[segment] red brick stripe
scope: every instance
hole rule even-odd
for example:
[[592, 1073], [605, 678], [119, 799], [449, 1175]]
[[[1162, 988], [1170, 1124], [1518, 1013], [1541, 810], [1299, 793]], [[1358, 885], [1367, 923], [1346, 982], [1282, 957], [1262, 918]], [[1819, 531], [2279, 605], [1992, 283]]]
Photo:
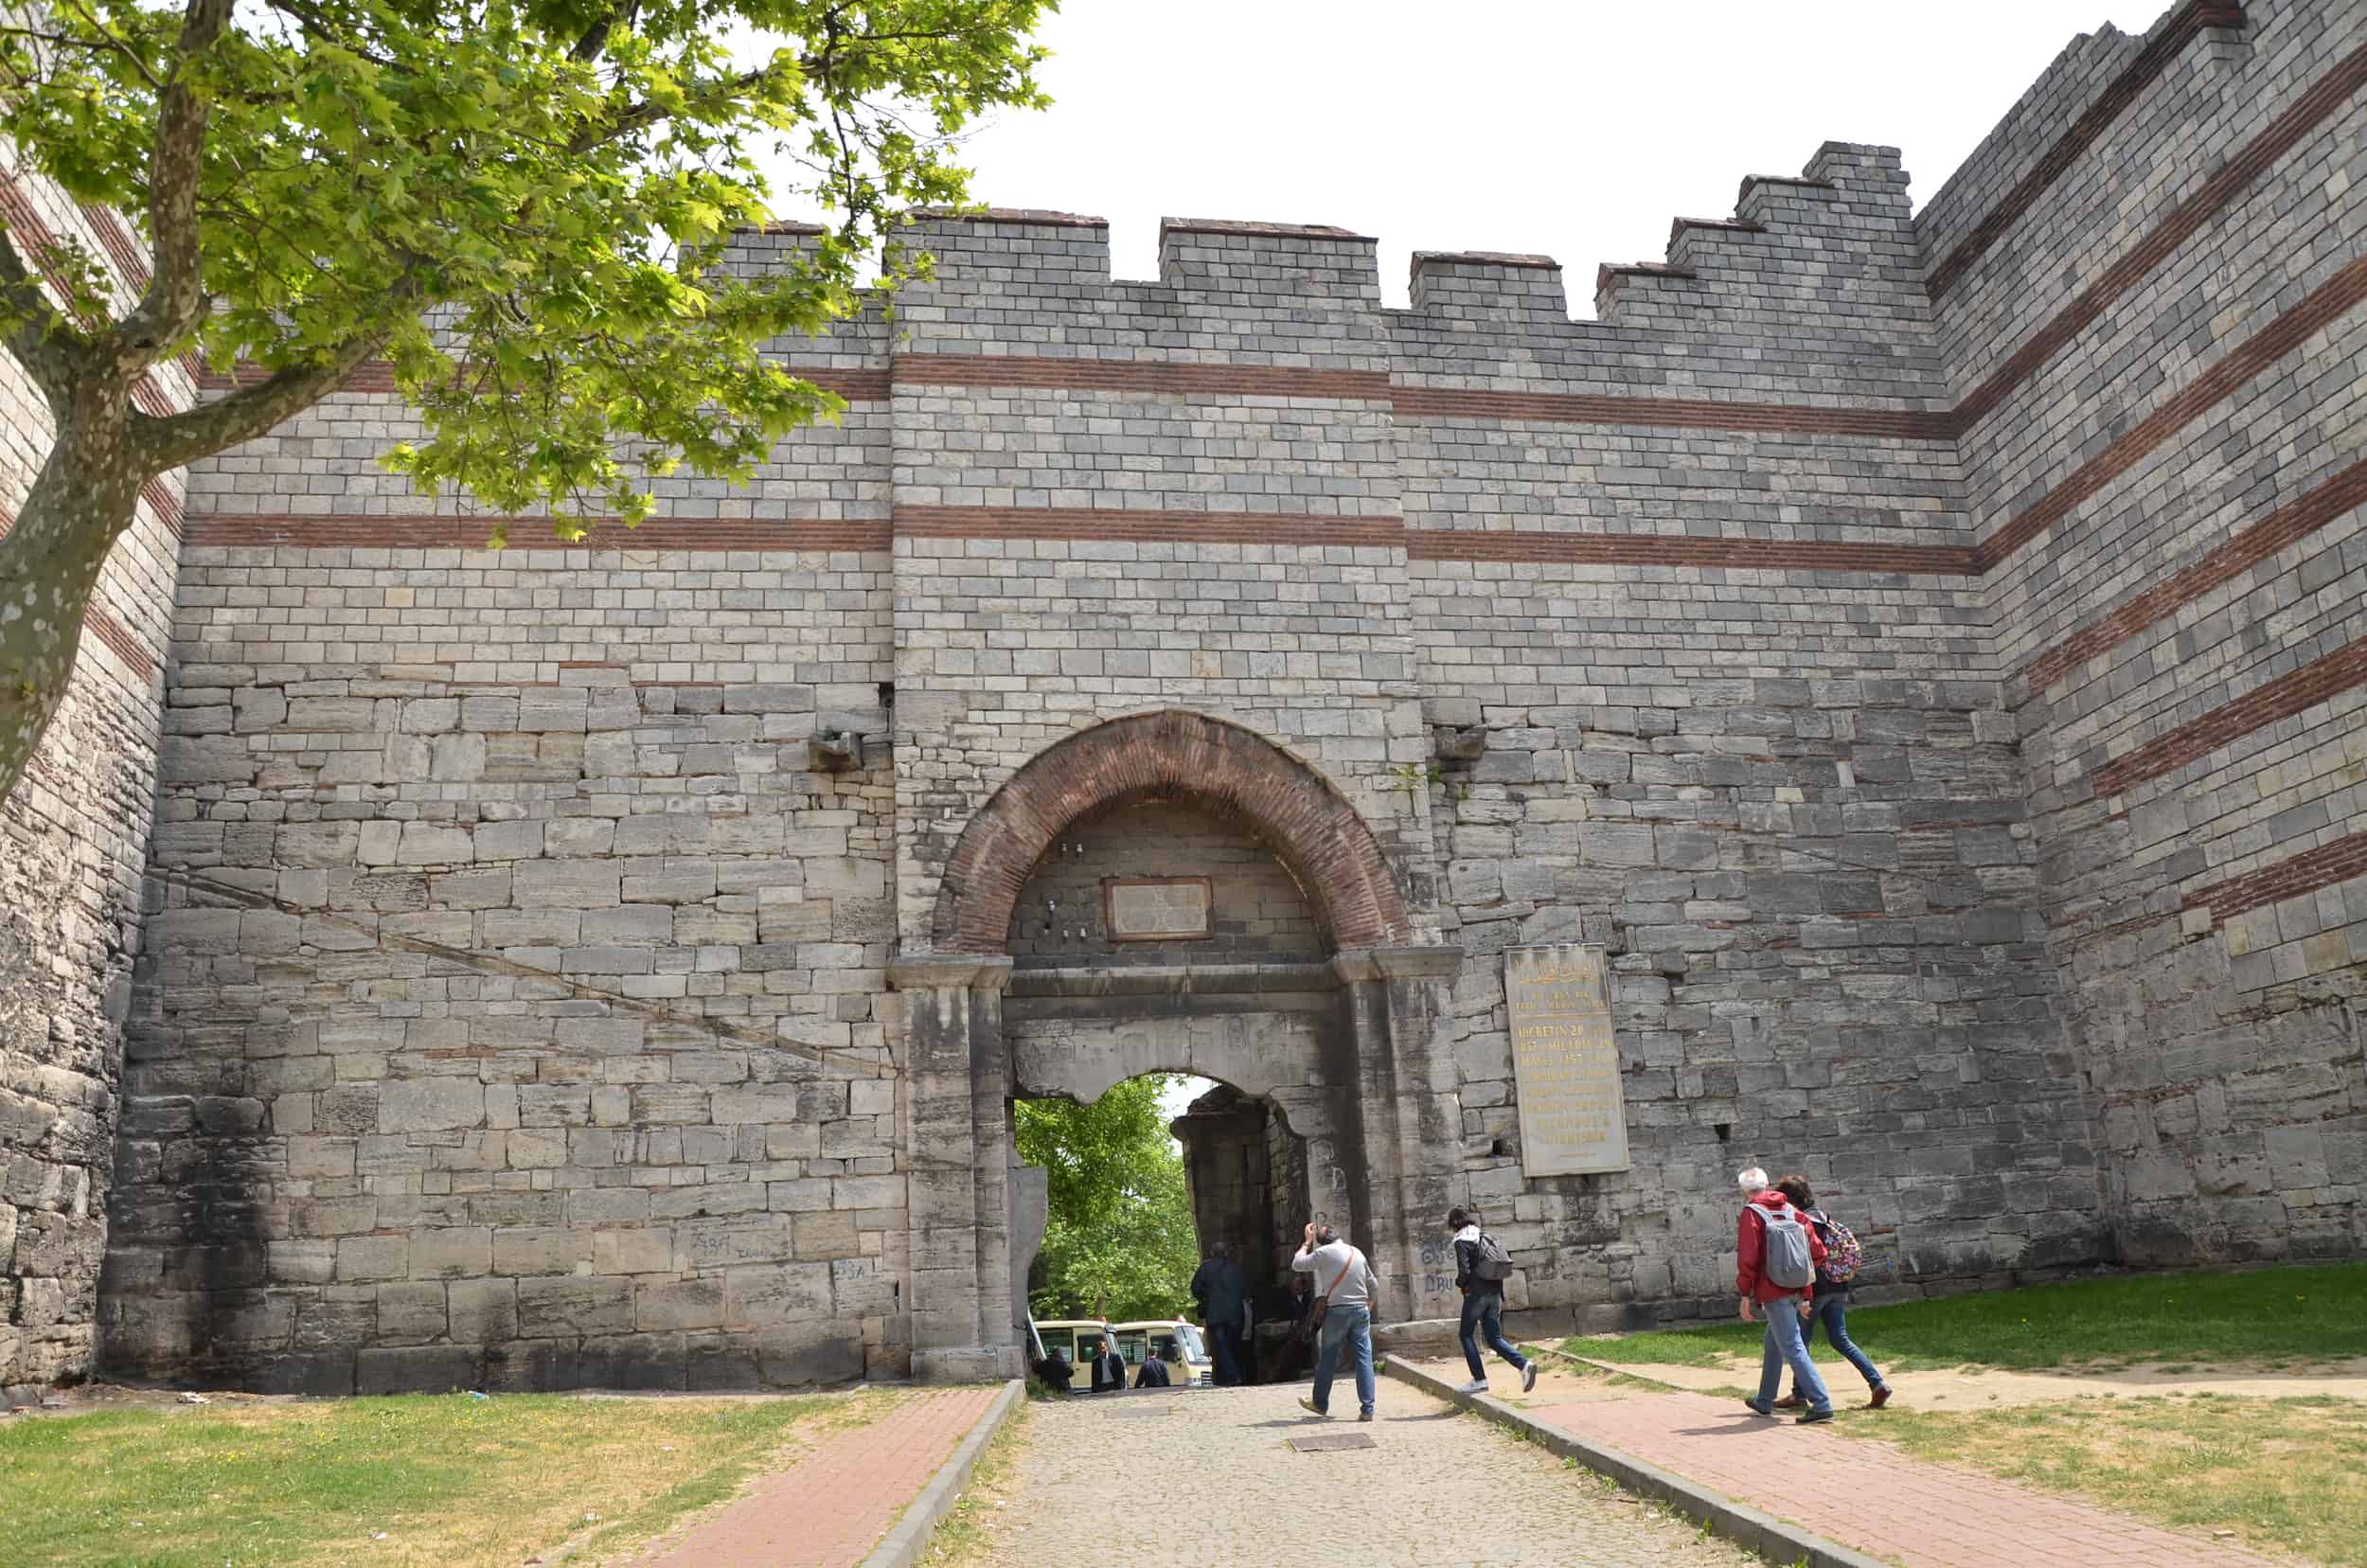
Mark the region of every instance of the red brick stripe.
[[[884, 401], [892, 395], [886, 369], [843, 369], [792, 365], [786, 366], [794, 374], [851, 402]], [[392, 394], [398, 390], [391, 364], [381, 359], [361, 363], [340, 384], [338, 390], [347, 393]], [[206, 365], [198, 378], [201, 388], [213, 391], [227, 391], [266, 381], [273, 372], [252, 362], [242, 361], [227, 371]]]
[[2225, 0], [2189, 0], [2173, 20], [2099, 96], [2058, 140], [1931, 273], [1926, 285], [1931, 298], [1943, 298], [1962, 276], [2104, 133], [2205, 28], [2240, 27], [2245, 20], [2241, 5]]
[[152, 276], [148, 257], [116, 211], [102, 205], [81, 202], [79, 209], [115, 265], [117, 275], [133, 294], [144, 294]]
[[2346, 690], [2367, 684], [2367, 639], [2361, 639], [2266, 684], [2193, 721], [2170, 730], [2096, 769], [2091, 781], [2097, 796], [2116, 794], [2134, 785], [2162, 775], [2281, 720], [2296, 715]]
[[2158, 405], [2151, 414], [2054, 488], [2040, 501], [1976, 546], [1976, 558], [1984, 573], [2004, 561], [2157, 448], [2182, 426], [2218, 403], [2317, 331], [2334, 322], [2367, 296], [2367, 257], [2361, 257], [2330, 276], [2299, 304], [2214, 364], [2209, 369]]
[[[152, 680], [160, 668], [158, 658], [94, 596], [85, 605], [82, 621], [85, 633], [98, 638], [144, 681]], [[0, 538], [5, 538], [15, 521], [14, 508], [0, 504]]]
[[904, 538], [1122, 542], [1397, 548], [1405, 544], [1406, 532], [1399, 518], [1245, 512], [1238, 513], [1139, 509], [983, 507], [898, 507], [894, 513], [894, 533]]
[[2046, 360], [2101, 316], [2112, 302], [2124, 295], [2294, 146], [2318, 128], [2367, 82], [2367, 45], [2348, 56], [2270, 122], [2269, 126], [2185, 200], [2151, 234], [2114, 263], [1960, 403], [1955, 414], [1963, 430], [1992, 412]]
[[1816, 541], [1770, 541], [1671, 536], [1416, 528], [1406, 535], [1409, 560], [1678, 566], [1857, 572], [1961, 577], [1973, 575], [1972, 551], [1967, 547]]
[[2269, 866], [2215, 883], [2185, 896], [2181, 908], [2208, 907], [2216, 923], [2255, 908], [2299, 897], [2367, 874], [2367, 832], [2360, 832], [2314, 847]]
[[[266, 367], [249, 361], [241, 361], [226, 371], [209, 365], [203, 366], [197, 383], [205, 390], [225, 392], [266, 382], [274, 372]], [[356, 366], [340, 384], [338, 390], [350, 393], [391, 393], [397, 390], [391, 363], [382, 360], [369, 360]]]
[[2300, 498], [2249, 526], [2193, 563], [2136, 596], [2032, 660], [2021, 673], [2029, 692], [2041, 692], [2078, 665], [2111, 649], [2361, 505], [2367, 505], [2367, 458], [2341, 470]]
[[144, 682], [153, 681], [160, 668], [157, 657], [114, 615], [94, 599], [86, 608], [83, 618], [84, 629], [109, 649]]
[[326, 549], [485, 549], [496, 525], [507, 525], [511, 555], [532, 550], [713, 551], [884, 551], [892, 547], [888, 524], [875, 521], [652, 519], [632, 529], [615, 523], [596, 523], [586, 540], [569, 543], [553, 537], [548, 517], [448, 519], [375, 516], [221, 515], [199, 515], [189, 520], [185, 543], [194, 547], [275, 547]]
[[181, 500], [161, 476], [151, 476], [141, 483], [140, 495], [169, 532], [177, 538], [183, 536], [184, 515]]

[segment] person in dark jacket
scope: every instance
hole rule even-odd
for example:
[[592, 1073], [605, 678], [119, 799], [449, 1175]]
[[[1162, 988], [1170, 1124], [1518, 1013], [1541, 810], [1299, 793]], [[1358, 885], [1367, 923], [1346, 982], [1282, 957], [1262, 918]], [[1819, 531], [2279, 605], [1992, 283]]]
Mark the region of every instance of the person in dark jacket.
[[[1847, 1360], [1868, 1382], [1870, 1391], [1869, 1409], [1881, 1409], [1893, 1392], [1871, 1359], [1850, 1340], [1845, 1324], [1852, 1284], [1834, 1281], [1821, 1265], [1817, 1274], [1810, 1314], [1803, 1327], [1804, 1343], [1813, 1338], [1817, 1326], [1823, 1325], [1828, 1343]], [[1829, 1219], [1817, 1205], [1811, 1185], [1804, 1175], [1785, 1175], [1774, 1185], [1803, 1214], [1821, 1239], [1830, 1241]], [[1802, 1408], [1806, 1403], [1796, 1377], [1789, 1396], [1775, 1402], [1778, 1408]]]
[[[1744, 1401], [1756, 1415], [1771, 1417], [1785, 1364], [1789, 1364], [1808, 1403], [1795, 1420], [1805, 1425], [1833, 1418], [1829, 1394], [1806, 1351], [1804, 1325], [1813, 1309], [1813, 1264], [1823, 1261], [1825, 1250], [1821, 1239], [1782, 1192], [1771, 1188], [1764, 1169], [1753, 1167], [1736, 1177], [1745, 1203], [1737, 1221], [1737, 1288], [1741, 1321], [1754, 1322], [1754, 1309], [1763, 1310], [1766, 1322], [1761, 1378], [1758, 1395]], [[1800, 1264], [1806, 1283], [1789, 1285], [1771, 1276], [1769, 1266], [1770, 1227], [1782, 1227], [1794, 1241], [1804, 1241], [1808, 1257]]]
[[1113, 1337], [1104, 1330], [1099, 1350], [1094, 1359], [1091, 1392], [1124, 1391], [1127, 1386], [1127, 1373], [1123, 1356], [1116, 1347]]
[[1071, 1393], [1074, 1368], [1060, 1349], [1054, 1347], [1033, 1368], [1037, 1377], [1053, 1392], [1059, 1395]]
[[1483, 1232], [1479, 1213], [1457, 1206], [1449, 1213], [1445, 1224], [1453, 1235], [1457, 1285], [1463, 1295], [1460, 1323], [1460, 1341], [1472, 1380], [1460, 1390], [1468, 1394], [1486, 1393], [1488, 1389], [1486, 1367], [1477, 1343], [1481, 1337], [1520, 1373], [1524, 1394], [1535, 1387], [1538, 1367], [1505, 1338], [1502, 1330], [1503, 1281], [1485, 1277], [1479, 1271]]
[[1213, 1364], [1215, 1383], [1228, 1387], [1243, 1383], [1243, 1327], [1246, 1304], [1244, 1273], [1231, 1256], [1229, 1245], [1219, 1241], [1211, 1246], [1206, 1258], [1194, 1274], [1188, 1288], [1206, 1326]]
[[1151, 1388], [1167, 1388], [1172, 1386], [1172, 1378], [1166, 1363], [1156, 1352], [1156, 1346], [1147, 1347], [1145, 1359], [1137, 1371], [1133, 1386], [1137, 1389]]

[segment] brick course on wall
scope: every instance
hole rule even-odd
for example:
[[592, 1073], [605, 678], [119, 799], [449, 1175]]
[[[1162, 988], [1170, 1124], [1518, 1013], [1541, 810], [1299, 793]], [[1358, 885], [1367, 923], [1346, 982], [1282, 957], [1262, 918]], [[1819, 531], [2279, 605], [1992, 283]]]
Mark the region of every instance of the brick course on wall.
[[[2118, 1263], [2359, 1254], [2367, 1107], [2355, 1034], [2367, 968], [2367, 548], [2357, 435], [2367, 305], [2365, 16], [2326, 0], [2193, 1], [2136, 35], [2079, 38], [1920, 213], [1894, 150], [1828, 143], [1797, 173], [1743, 179], [1732, 216], [1677, 220], [1664, 258], [1600, 270], [1594, 321], [1572, 321], [1560, 267], [1520, 253], [1422, 252], [1406, 311], [1380, 308], [1373, 241], [1331, 227], [1170, 220], [1157, 280], [1112, 279], [1100, 220], [1006, 208], [917, 224], [937, 269], [898, 304], [779, 355], [847, 401], [845, 419], [786, 439], [745, 489], [664, 480], [654, 520], [559, 548], [546, 526], [415, 495], [370, 459], [418, 428], [381, 372], [189, 476], [103, 1316], [119, 1367], [311, 1388], [779, 1382], [929, 1364], [992, 1292], [1003, 1050], [1023, 1091], [1225, 1060], [1300, 1128], [1317, 1207], [1357, 1179], [1408, 1205], [1478, 1203], [1522, 1261], [1512, 1295], [1540, 1331], [1717, 1310], [1728, 1288], [1733, 1168], [1800, 1168], [1853, 1214], [1878, 1287], [1910, 1291]], [[1500, 963], [1508, 947], [1574, 939], [1609, 948], [1634, 1167], [1595, 1177], [1524, 1176]], [[1209, 875], [1218, 935], [1134, 949], [1096, 926], [1108, 877]], [[1455, 946], [1440, 1001], [1375, 1024], [1353, 987]], [[1148, 972], [1216, 957], [1251, 991], [1198, 1000]], [[810, 237], [790, 227], [737, 237], [734, 264], [761, 272]], [[892, 962], [969, 954], [917, 1000], [889, 989]], [[1024, 971], [1136, 971], [1124, 1005]], [[123, 921], [74, 972], [93, 997], [136, 939]], [[155, 592], [109, 602], [130, 633], [164, 636]], [[1021, 966], [1006, 1034], [985, 974], [1003, 953]]]

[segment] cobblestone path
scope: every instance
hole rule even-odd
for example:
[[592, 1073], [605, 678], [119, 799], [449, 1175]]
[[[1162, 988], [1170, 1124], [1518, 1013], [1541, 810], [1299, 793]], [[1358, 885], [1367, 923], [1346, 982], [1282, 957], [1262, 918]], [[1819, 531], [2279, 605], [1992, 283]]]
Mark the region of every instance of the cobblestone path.
[[[1744, 1568], [1752, 1559], [1638, 1504], [1544, 1452], [1400, 1384], [1383, 1381], [1375, 1423], [1344, 1419], [1318, 1423], [1298, 1410], [1299, 1384], [1039, 1403], [1007, 1488], [1008, 1506], [997, 1513], [996, 1543], [979, 1562], [998, 1568], [1185, 1568], [1300, 1562], [1351, 1563], [1378, 1568]], [[1302, 1454], [1288, 1449], [1287, 1439], [1320, 1434], [1367, 1434], [1375, 1449]]]

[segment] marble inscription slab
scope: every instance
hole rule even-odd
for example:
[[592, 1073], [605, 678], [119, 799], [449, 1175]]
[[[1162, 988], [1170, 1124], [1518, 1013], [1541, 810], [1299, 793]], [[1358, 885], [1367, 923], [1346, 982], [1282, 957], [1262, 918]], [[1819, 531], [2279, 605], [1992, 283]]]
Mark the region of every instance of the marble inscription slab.
[[1211, 885], [1206, 877], [1111, 879], [1104, 882], [1106, 929], [1112, 941], [1151, 941], [1204, 938], [1213, 935]]
[[1629, 1165], [1622, 1078], [1609, 1004], [1603, 949], [1599, 945], [1563, 944], [1507, 951], [1505, 971], [1523, 1172], [1530, 1177], [1627, 1170]]

